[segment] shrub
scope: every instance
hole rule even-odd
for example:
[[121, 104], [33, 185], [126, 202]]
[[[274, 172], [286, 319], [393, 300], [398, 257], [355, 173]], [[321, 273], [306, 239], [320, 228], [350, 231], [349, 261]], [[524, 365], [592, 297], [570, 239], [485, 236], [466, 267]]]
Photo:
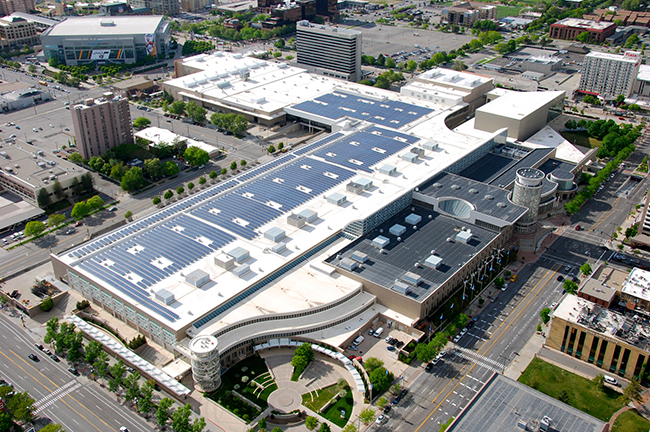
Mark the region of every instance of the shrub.
[[127, 345], [130, 349], [134, 350], [147, 343], [146, 338], [142, 335], [138, 335], [130, 341], [129, 341]]
[[54, 308], [54, 304], [52, 300], [49, 296], [45, 299], [44, 299], [40, 306], [40, 309], [45, 312], [47, 312]]
[[83, 301], [77, 302], [76, 307], [79, 310], [83, 310], [91, 306], [89, 301], [84, 299]]

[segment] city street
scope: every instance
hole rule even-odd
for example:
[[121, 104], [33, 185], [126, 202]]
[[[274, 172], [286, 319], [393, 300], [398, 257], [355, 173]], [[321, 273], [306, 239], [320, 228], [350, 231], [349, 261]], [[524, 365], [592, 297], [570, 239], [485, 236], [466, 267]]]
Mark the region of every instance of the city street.
[[[17, 391], [27, 391], [36, 401], [36, 418], [47, 418], [62, 425], [67, 431], [104, 432], [118, 432], [121, 426], [126, 426], [132, 431], [143, 432], [152, 431], [152, 425], [148, 424], [136, 413], [116, 401], [116, 397], [85, 376], [81, 370], [81, 376], [74, 376], [68, 370], [68, 362], [64, 359], [57, 363], [35, 347], [34, 342], [43, 342], [32, 330], [22, 327], [16, 311], [13, 316], [5, 307], [0, 313], [0, 377], [13, 385]], [[27, 358], [30, 353], [38, 357], [39, 361], [35, 362]]]

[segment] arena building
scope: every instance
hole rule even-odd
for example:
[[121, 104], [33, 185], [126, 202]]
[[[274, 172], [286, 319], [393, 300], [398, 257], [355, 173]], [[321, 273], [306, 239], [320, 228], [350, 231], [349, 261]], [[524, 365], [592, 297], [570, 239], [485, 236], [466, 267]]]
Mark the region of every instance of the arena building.
[[127, 64], [145, 60], [145, 56], [155, 56], [168, 53], [170, 41], [170, 28], [163, 16], [89, 16], [87, 17], [70, 17], [44, 31], [41, 36], [45, 61], [55, 58], [61, 63], [70, 66], [80, 65], [90, 63], [122, 63]]

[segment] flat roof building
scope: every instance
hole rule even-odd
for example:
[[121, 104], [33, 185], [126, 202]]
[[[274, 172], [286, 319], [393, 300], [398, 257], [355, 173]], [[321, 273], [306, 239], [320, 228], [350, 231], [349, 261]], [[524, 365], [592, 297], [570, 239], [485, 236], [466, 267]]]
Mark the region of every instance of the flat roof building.
[[483, 106], [476, 110], [475, 128], [489, 132], [508, 127], [508, 136], [520, 140], [525, 140], [541, 129], [548, 121], [561, 113], [565, 92], [559, 91], [535, 92], [525, 92], [503, 91], [499, 89], [487, 96], [492, 102]]
[[603, 307], [574, 295], [566, 294], [553, 311], [550, 330], [546, 342], [549, 347], [563, 352], [614, 374], [630, 379], [639, 377], [644, 363], [648, 361], [650, 345], [650, 326], [641, 319], [634, 318], [635, 312], [631, 311], [624, 314]]
[[15, 12], [19, 12], [28, 13], [35, 10], [34, 0], [0, 0], [0, 12], [1, 16], [6, 16], [11, 14]]
[[[607, 423], [593, 417], [554, 398], [498, 373], [494, 373], [459, 415], [455, 418], [447, 429], [448, 432], [495, 432], [525, 430], [547, 430], [581, 432], [607, 432]], [[551, 426], [547, 429], [541, 429], [544, 424]]]
[[362, 78], [361, 69], [362, 33], [355, 30], [350, 30], [341, 28], [310, 23], [309, 21], [299, 21], [296, 26], [297, 64], [305, 67], [314, 72], [356, 82]]
[[29, 22], [25, 19], [20, 17], [5, 17], [0, 20], [0, 47], [13, 51], [17, 49], [21, 49], [26, 45], [30, 47], [40, 43], [40, 39], [37, 33], [36, 27], [33, 22]]
[[40, 32], [59, 23], [60, 21], [43, 17], [44, 16], [31, 14], [24, 12], [15, 12], [8, 16], [11, 17], [16, 17], [25, 19], [27, 22], [34, 23], [36, 29]]
[[634, 86], [634, 82], [638, 74], [642, 56], [641, 53], [634, 51], [628, 51], [623, 54], [617, 54], [598, 52], [591, 52], [585, 56], [584, 61], [583, 70], [578, 91], [589, 94], [615, 98], [619, 95], [630, 96]]
[[70, 17], [46, 30], [41, 35], [46, 60], [53, 58], [66, 65], [71, 66], [94, 62], [105, 62], [129, 64], [144, 60], [147, 55], [155, 56], [168, 53], [170, 40], [170, 28], [163, 16], [130, 16], [106, 16]]
[[71, 109], [73, 124], [78, 151], [87, 161], [94, 156], [100, 156], [113, 147], [126, 143], [133, 143], [133, 134], [128, 99], [119, 96], [115, 96], [111, 93], [104, 93], [103, 97], [95, 100], [89, 99], [82, 104], [74, 105]]
[[616, 23], [600, 22], [576, 18], [565, 18], [550, 25], [549, 37], [553, 39], [575, 40], [577, 36], [585, 32], [589, 32], [589, 43], [598, 44], [602, 43], [606, 38], [614, 34], [616, 27]]
[[69, 190], [75, 177], [79, 182], [81, 176], [87, 173], [86, 170], [68, 161], [45, 152], [29, 144], [23, 144], [19, 147], [16, 143], [6, 142], [0, 150], [0, 185], [19, 196], [37, 208], [37, 196], [41, 189], [45, 190], [50, 197], [51, 203], [60, 200], [54, 193], [54, 183], [58, 181], [64, 191]]

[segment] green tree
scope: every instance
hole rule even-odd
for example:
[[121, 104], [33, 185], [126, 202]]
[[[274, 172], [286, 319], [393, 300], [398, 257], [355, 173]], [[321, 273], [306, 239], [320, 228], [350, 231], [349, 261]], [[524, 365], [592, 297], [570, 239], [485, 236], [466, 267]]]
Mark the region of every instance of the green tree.
[[163, 173], [163, 169], [162, 164], [159, 158], [155, 158], [151, 159], [144, 160], [143, 170], [144, 174], [153, 180], [157, 180], [161, 177]]
[[590, 33], [587, 31], [586, 31], [579, 34], [575, 38], [575, 40], [584, 43], [589, 43], [590, 37]]
[[133, 125], [136, 129], [143, 129], [147, 127], [151, 124], [151, 120], [150, 120], [145, 117], [139, 117], [134, 120]]
[[125, 400], [130, 401], [134, 400], [140, 397], [140, 388], [139, 384], [140, 376], [138, 372], [133, 373], [128, 375], [123, 381], [123, 385], [126, 389]]
[[274, 146], [272, 145], [270, 145], [267, 150], [270, 153], [274, 153], [276, 150]]
[[185, 110], [190, 118], [199, 123], [203, 123], [206, 119], [207, 110], [204, 108], [198, 105], [193, 101], [191, 101], [186, 104]]
[[201, 176], [199, 179], [199, 183], [200, 185], [204, 185], [207, 181], [205, 177]]
[[172, 176], [176, 174], [180, 171], [180, 169], [176, 163], [172, 161], [167, 161], [163, 166], [163, 174], [166, 176]]
[[95, 370], [95, 374], [100, 378], [104, 379], [108, 376], [109, 366], [109, 358], [106, 352], [100, 351], [97, 356], [95, 361], [93, 362], [93, 366]]
[[375, 418], [375, 412], [372, 408], [368, 407], [364, 409], [363, 409], [359, 416], [360, 421], [364, 423], [365, 425], [369, 425]]
[[247, 165], [247, 161], [243, 159], [240, 162], [240, 166], [243, 167]]
[[142, 169], [138, 167], [133, 167], [127, 171], [122, 178], [121, 183], [121, 189], [125, 191], [132, 191], [139, 188], [143, 187], [146, 183], [144, 179]]
[[305, 357], [308, 362], [311, 362], [314, 358], [314, 354], [313, 349], [311, 343], [306, 342], [297, 347], [295, 351], [294, 356], [301, 356]]
[[157, 205], [156, 206], [160, 204], [161, 200], [159, 196], [155, 196], [157, 197], [154, 197], [152, 201], [153, 205]]
[[109, 367], [110, 372], [113, 379], [109, 381], [109, 385], [110, 391], [114, 392], [122, 385], [123, 381], [123, 377], [126, 372], [126, 367], [121, 359], [116, 363]]
[[165, 192], [164, 197], [166, 200], [169, 200], [173, 195], [174, 194], [172, 190], [167, 190], [169, 191]]
[[103, 351], [103, 346], [99, 341], [91, 340], [88, 344], [85, 349], [85, 361], [90, 364], [93, 364], [99, 355], [99, 353]]
[[79, 181], [77, 177], [74, 177], [73, 179], [70, 187], [75, 195], [79, 196], [82, 195], [83, 191], [83, 187], [81, 183]]
[[348, 423], [342, 431], [343, 432], [358, 432], [358, 428], [352, 423]]
[[209, 161], [209, 156], [208, 152], [195, 146], [191, 146], [186, 149], [183, 155], [184, 160], [192, 166], [196, 166], [203, 165]]
[[187, 186], [189, 191], [191, 191], [195, 186], [196, 185], [192, 182], [189, 182]]
[[382, 367], [385, 363], [383, 361], [377, 358], [373, 357], [370, 357], [365, 360], [364, 365], [364, 369], [369, 373], [373, 371], [378, 368]]
[[218, 175], [214, 170], [209, 173], [209, 178], [212, 180], [214, 180]]
[[102, 198], [98, 195], [92, 197], [87, 200], [87, 204], [91, 211], [94, 210], [102, 208], [105, 204], [105, 203]]
[[230, 165], [230, 167], [231, 171], [235, 171], [237, 169], [237, 165], [236, 161], [233, 161]]
[[56, 197], [60, 200], [61, 200], [65, 197], [65, 193], [59, 181], [57, 180], [56, 180], [53, 185], [53, 191]]
[[296, 372], [298, 375], [302, 373], [306, 368], [308, 364], [309, 363], [305, 357], [301, 356], [294, 356], [292, 359], [291, 364], [294, 368]]
[[44, 337], [44, 343], [49, 344], [55, 340], [59, 332], [59, 320], [56, 316], [47, 321], [46, 326], [46, 333]]
[[76, 153], [73, 153], [68, 157], [69, 161], [70, 161], [77, 164], [82, 165], [86, 164], [87, 161], [78, 153], [74, 152]]
[[331, 432], [331, 429], [327, 422], [323, 422], [323, 424], [322, 422], [318, 431], [319, 432]]
[[265, 419], [266, 418], [260, 418], [262, 419], [258, 420], [258, 428], [261, 429], [266, 429], [267, 427], [267, 423]]
[[227, 169], [225, 168], [224, 167], [221, 171], [221, 175], [226, 175], [227, 173]]
[[395, 62], [391, 57], [387, 57], [385, 62], [385, 66], [388, 68], [392, 68], [391, 69], [396, 67], [396, 63]]
[[319, 423], [319, 419], [313, 416], [308, 416], [305, 420], [305, 425], [307, 429], [311, 431], [316, 429]]
[[40, 309], [44, 312], [49, 312], [52, 308], [53, 310], [54, 304], [52, 299], [49, 295], [48, 297], [44, 299], [40, 305]]
[[38, 191], [37, 198], [37, 202], [38, 206], [42, 209], [46, 209], [51, 203], [50, 195], [49, 194], [46, 189], [42, 188]]
[[72, 333], [67, 336], [66, 344], [68, 347], [68, 361], [75, 362], [82, 358], [83, 340], [83, 335], [81, 331], [77, 332], [73, 331]]
[[589, 263], [588, 262], [584, 264], [580, 267], [580, 269], [581, 273], [585, 276], [589, 276], [592, 272], [592, 269]]
[[623, 390], [623, 394], [618, 398], [626, 404], [632, 401], [639, 403], [643, 402], [642, 394], [643, 390], [636, 378], [632, 378], [628, 384]]
[[578, 285], [572, 280], [568, 278], [564, 280], [563, 285], [563, 289], [568, 293], [573, 295], [577, 294], [578, 289]]
[[49, 423], [39, 431], [42, 432], [64, 432], [63, 430], [63, 426], [59, 424], [53, 423]]
[[170, 113], [180, 116], [185, 112], [186, 105], [184, 101], [180, 100], [176, 101], [175, 101], [169, 105], [168, 109]]
[[285, 40], [283, 39], [279, 39], [274, 42], [274, 46], [279, 49], [283, 48], [285, 45]]
[[248, 127], [249, 123], [246, 117], [240, 114], [240, 115], [235, 116], [232, 122], [230, 130], [235, 134], [239, 135], [245, 131]]
[[35, 401], [32, 397], [31, 398], [26, 390], [25, 392], [17, 393], [6, 401], [5, 405], [15, 420], [22, 422], [30, 422], [33, 418], [33, 414], [36, 409], [34, 405]]
[[154, 404], [152, 403], [152, 399], [154, 388], [154, 384], [150, 381], [146, 381], [143, 387], [142, 385], [140, 398], [138, 402], [138, 408], [141, 413], [148, 413], [154, 408]]
[[468, 68], [466, 64], [463, 62], [459, 60], [455, 60], [453, 65], [452, 66], [452, 70], [458, 71], [462, 71], [461, 72], [467, 69]]
[[180, 195], [186, 190], [182, 187], [184, 186], [180, 186], [176, 189], [176, 193], [179, 195]]
[[87, 172], [87, 173], [81, 176], [81, 183], [86, 193], [89, 193], [93, 191], [94, 183], [94, 181], [91, 173]]
[[42, 233], [46, 228], [45, 224], [39, 221], [31, 221], [26, 224], [24, 232], [26, 236], [30, 237], [32, 236], [36, 236]]
[[415, 61], [411, 60], [409, 60], [406, 64], [406, 70], [409, 72], [413, 73], [417, 68], [417, 64]]
[[394, 379], [394, 375], [391, 373], [386, 371], [385, 367], [381, 367], [376, 369], [369, 373], [369, 379], [373, 386], [375, 392], [379, 393], [387, 389], [390, 385]]
[[66, 218], [64, 215], [60, 214], [53, 214], [48, 217], [48, 221], [47, 224], [49, 228], [54, 228], [59, 226], [65, 223], [66, 222]]
[[173, 400], [169, 398], [163, 398], [160, 402], [156, 414], [156, 419], [159, 426], [163, 427], [167, 422], [170, 416], [169, 414], [169, 410], [173, 404]]
[[601, 373], [594, 377], [592, 381], [595, 383], [597, 388], [602, 391], [604, 388], [604, 384], [605, 380], [604, 379], [604, 375]]
[[550, 308], [545, 308], [540, 311], [540, 317], [542, 318], [542, 322], [547, 325], [550, 320], [550, 316], [551, 310]]

